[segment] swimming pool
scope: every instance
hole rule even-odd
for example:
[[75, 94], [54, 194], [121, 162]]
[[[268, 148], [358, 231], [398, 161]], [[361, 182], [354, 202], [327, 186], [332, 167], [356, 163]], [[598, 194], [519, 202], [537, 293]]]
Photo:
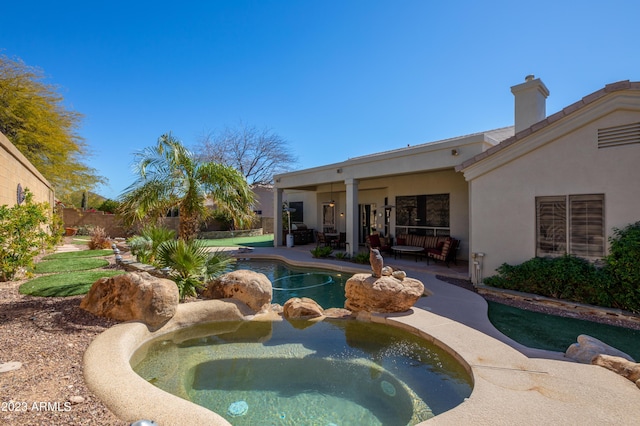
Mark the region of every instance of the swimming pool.
[[578, 335], [585, 334], [594, 337], [626, 353], [635, 359], [640, 361], [640, 330], [636, 330], [572, 318], [550, 315], [517, 308], [488, 300], [488, 315], [491, 322], [499, 331], [516, 341], [528, 347], [561, 352], [565, 352], [570, 345], [576, 343]]
[[272, 302], [282, 305], [292, 297], [307, 297], [312, 299], [325, 309], [330, 308], [343, 308], [345, 303], [345, 284], [352, 274], [342, 274], [337, 272], [318, 269], [293, 267], [277, 261], [253, 260], [238, 260], [232, 268], [236, 270], [245, 269], [261, 273], [267, 276], [272, 283], [273, 290]]

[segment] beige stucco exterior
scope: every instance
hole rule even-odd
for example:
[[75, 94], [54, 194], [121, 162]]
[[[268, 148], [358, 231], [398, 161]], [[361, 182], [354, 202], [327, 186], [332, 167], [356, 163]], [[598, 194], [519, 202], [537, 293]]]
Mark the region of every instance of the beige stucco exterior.
[[44, 177], [6, 137], [4, 134], [0, 133], [0, 205], [14, 206], [17, 201], [17, 190], [19, 184], [23, 189], [27, 188], [33, 193], [35, 202], [48, 202], [52, 207], [54, 204], [54, 191], [52, 186]]
[[[275, 207], [286, 201], [304, 201], [304, 220], [309, 227], [322, 229], [322, 204], [332, 199], [336, 201], [336, 229], [347, 233], [347, 240], [352, 248], [358, 246], [358, 204], [375, 204], [379, 215], [385, 203], [393, 205], [397, 196], [447, 193], [450, 197], [450, 235], [462, 241], [458, 258], [469, 259], [469, 276], [473, 278], [477, 271], [475, 260], [481, 265], [480, 278], [495, 274], [495, 269], [504, 263], [517, 264], [536, 256], [536, 197], [603, 194], [605, 239], [611, 236], [614, 228], [621, 228], [640, 219], [640, 100], [640, 83], [625, 81], [610, 84], [547, 118], [544, 104], [549, 91], [539, 79], [527, 75], [525, 82], [512, 88], [515, 98], [514, 119], [518, 133], [511, 127], [366, 156], [324, 166], [275, 176]], [[598, 129], [633, 125], [631, 137], [615, 146], [598, 146]], [[392, 208], [389, 235], [396, 237], [396, 211]], [[283, 244], [280, 233], [276, 231], [276, 244]], [[282, 215], [277, 206], [273, 217]]]
[[483, 254], [483, 276], [495, 275], [495, 269], [503, 263], [518, 264], [536, 256], [536, 197], [543, 196], [590, 194], [604, 194], [604, 214], [606, 238], [610, 237], [614, 227], [621, 228], [640, 219], [640, 142], [598, 149], [598, 130], [640, 122], [640, 90], [612, 92], [551, 123], [547, 123], [539, 129], [498, 150], [491, 155], [463, 169], [470, 186], [470, 252]]

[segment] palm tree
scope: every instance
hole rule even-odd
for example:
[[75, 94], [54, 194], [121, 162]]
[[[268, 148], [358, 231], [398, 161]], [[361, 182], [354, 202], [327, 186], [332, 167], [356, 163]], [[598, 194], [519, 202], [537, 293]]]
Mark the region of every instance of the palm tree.
[[242, 174], [232, 167], [217, 163], [198, 161], [193, 154], [169, 133], [161, 136], [155, 146], [148, 147], [136, 154], [134, 166], [139, 178], [121, 194], [121, 215], [126, 222], [131, 223], [151, 218], [158, 219], [165, 216], [167, 211], [173, 208], [178, 208], [180, 219], [178, 237], [187, 240], [196, 237], [201, 222], [211, 214], [205, 205], [205, 198], [212, 198], [218, 209], [231, 214], [237, 227], [245, 227], [253, 218], [252, 206], [254, 201], [254, 195]]
[[169, 240], [161, 244], [158, 248], [158, 263], [162, 266], [170, 269], [169, 277], [177, 284], [181, 301], [188, 296], [197, 297], [197, 291], [204, 288], [207, 281], [225, 272], [236, 259], [222, 250], [211, 252], [198, 240]]

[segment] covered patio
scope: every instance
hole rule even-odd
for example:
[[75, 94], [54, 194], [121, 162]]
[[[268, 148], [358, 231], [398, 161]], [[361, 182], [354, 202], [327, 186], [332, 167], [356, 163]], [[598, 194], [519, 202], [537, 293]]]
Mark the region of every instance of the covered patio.
[[466, 267], [465, 278], [472, 276], [469, 267], [469, 186], [463, 175], [455, 171], [456, 166], [512, 135], [513, 127], [500, 129], [358, 157], [341, 162], [274, 176], [274, 245], [284, 246], [288, 221], [284, 207], [289, 207], [293, 223], [303, 223], [306, 228], [322, 232], [345, 233], [345, 251], [352, 256], [364, 247], [367, 236], [376, 234], [391, 240], [391, 244], [397, 244], [396, 238], [402, 234], [449, 236], [460, 241], [457, 256], [458, 265], [446, 269]]

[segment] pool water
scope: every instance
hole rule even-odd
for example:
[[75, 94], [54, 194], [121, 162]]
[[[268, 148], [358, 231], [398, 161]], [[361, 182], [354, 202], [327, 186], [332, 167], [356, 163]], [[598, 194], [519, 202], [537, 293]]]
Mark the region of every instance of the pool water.
[[413, 425], [455, 407], [471, 394], [471, 379], [465, 368], [449, 354], [438, 347], [404, 330], [384, 325], [352, 320], [326, 320], [316, 323], [262, 322], [258, 321], [226, 322], [195, 326], [174, 333], [143, 347], [134, 355], [132, 365], [138, 374], [159, 388], [215, 411], [234, 425]]
[[518, 342], [528, 347], [561, 352], [565, 352], [569, 346], [576, 342], [579, 335], [584, 334], [597, 338], [607, 344], [628, 354], [636, 360], [640, 360], [640, 330], [636, 330], [572, 318], [551, 315], [525, 310], [494, 302], [488, 301], [488, 315], [490, 320], [499, 331]]
[[326, 271], [318, 269], [298, 268], [274, 261], [250, 260], [238, 260], [233, 268], [237, 270], [244, 269], [262, 273], [268, 277], [272, 283], [273, 289], [272, 303], [283, 305], [289, 299], [293, 297], [307, 297], [312, 299], [325, 309], [332, 308], [343, 308], [345, 303], [345, 285], [347, 280], [352, 274], [343, 274], [332, 271]]

